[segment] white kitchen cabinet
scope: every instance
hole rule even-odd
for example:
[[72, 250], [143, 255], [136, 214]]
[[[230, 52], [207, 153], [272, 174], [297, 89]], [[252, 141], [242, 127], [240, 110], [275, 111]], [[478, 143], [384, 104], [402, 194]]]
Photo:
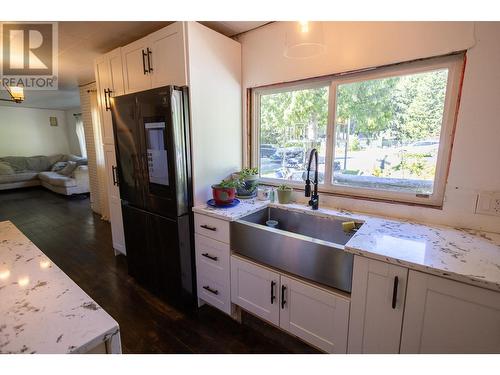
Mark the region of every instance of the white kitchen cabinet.
[[146, 90], [151, 88], [151, 76], [149, 72], [148, 62], [148, 58], [151, 54], [148, 48], [149, 37], [144, 37], [121, 48], [122, 53], [124, 84], [125, 94]]
[[404, 321], [401, 342], [401, 353], [500, 353], [500, 293], [427, 274], [410, 270], [409, 275]]
[[104, 145], [104, 151], [106, 170], [108, 199], [109, 205], [111, 229], [112, 233], [113, 248], [121, 253], [126, 254], [125, 242], [121, 206], [119, 187], [119, 182], [116, 168], [117, 166], [114, 145]]
[[398, 353], [399, 349], [403, 317], [408, 269], [403, 267], [361, 257], [355, 255], [354, 262], [349, 329], [348, 353]]
[[229, 222], [209, 216], [195, 213], [194, 218], [195, 243], [197, 286], [198, 294], [198, 305], [200, 306], [207, 303], [230, 315], [234, 313], [231, 303], [230, 274], [230, 251]]
[[173, 85], [182, 86], [187, 85], [185, 52], [183, 26], [183, 22], [177, 22], [150, 34], [148, 43], [150, 47], [151, 83], [152, 88], [161, 87], [167, 85]]
[[230, 289], [227, 281], [221, 273], [212, 273], [206, 268], [199, 268], [197, 271], [197, 282], [198, 298], [206, 302], [224, 312], [228, 314], [231, 314], [230, 297]]
[[98, 58], [95, 62], [95, 71], [97, 87], [97, 95], [101, 116], [101, 129], [102, 139], [104, 144], [114, 144], [113, 128], [110, 104], [112, 97], [124, 94], [124, 86], [122, 64], [122, 58], [121, 49], [118, 48]]
[[195, 232], [195, 247], [196, 259], [197, 281], [198, 298], [216, 307], [227, 314], [231, 314], [230, 287], [230, 251], [228, 243], [221, 242]]
[[228, 221], [223, 220], [206, 215], [200, 214], [195, 214], [194, 217], [195, 232], [207, 237], [211, 238], [215, 240], [229, 244], [230, 240], [230, 230]]
[[280, 275], [268, 269], [234, 256], [231, 259], [231, 301], [244, 309], [273, 324], [279, 327], [279, 308], [280, 300], [279, 289]]
[[247, 311], [273, 324], [315, 346], [329, 353], [346, 353], [347, 343], [349, 312], [349, 298], [318, 286], [287, 276], [266, 267], [236, 256], [231, 256], [231, 301]]
[[182, 22], [176, 22], [147, 36], [122, 47], [122, 54], [124, 70], [125, 93], [131, 93], [168, 85], [173, 85], [182, 86], [187, 85], [186, 68], [186, 58], [184, 42], [184, 26]]
[[347, 349], [349, 310], [349, 299], [331, 292], [295, 279], [281, 275], [280, 282], [280, 327], [285, 330], [311, 344], [329, 353], [346, 353]]
[[115, 255], [118, 252], [126, 254], [121, 206], [118, 177], [114, 144], [114, 140], [112, 118], [110, 107], [112, 97], [124, 94], [124, 87], [121, 49], [118, 48], [96, 59], [95, 64], [95, 70], [98, 102], [101, 126], [102, 145], [96, 145], [96, 147], [102, 147], [106, 171], [106, 182], [106, 191], [108, 200], [109, 212], [109, 217], [111, 225], [113, 247], [115, 250]]

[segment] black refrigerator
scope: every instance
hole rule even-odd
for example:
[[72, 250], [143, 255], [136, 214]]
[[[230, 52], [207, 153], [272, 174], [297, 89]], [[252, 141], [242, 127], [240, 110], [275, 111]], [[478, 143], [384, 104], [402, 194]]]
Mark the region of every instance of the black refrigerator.
[[121, 197], [123, 221], [129, 274], [147, 289], [170, 300], [192, 303], [196, 296], [195, 283], [193, 233], [191, 168], [188, 91], [187, 87], [168, 86], [113, 98], [111, 104], [117, 163], [117, 172]]

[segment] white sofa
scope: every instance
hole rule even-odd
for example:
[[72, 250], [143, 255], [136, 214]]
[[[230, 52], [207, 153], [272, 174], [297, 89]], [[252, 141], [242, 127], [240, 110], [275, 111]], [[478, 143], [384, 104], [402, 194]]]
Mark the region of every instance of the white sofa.
[[88, 165], [83, 165], [77, 167], [71, 176], [63, 176], [56, 172], [48, 171], [40, 172], [37, 178], [41, 181], [41, 185], [48, 189], [57, 193], [67, 195], [87, 193], [89, 192], [89, 180]]
[[72, 155], [53, 155], [51, 156], [17, 157], [6, 157], [0, 158], [0, 163], [6, 164], [12, 167], [12, 172], [0, 173], [0, 190], [12, 189], [24, 187], [41, 185], [50, 190], [57, 193], [67, 195], [89, 193], [89, 174], [87, 165], [78, 165], [69, 177], [50, 170], [56, 162], [63, 161], [76, 161], [79, 163], [87, 163], [82, 158]]

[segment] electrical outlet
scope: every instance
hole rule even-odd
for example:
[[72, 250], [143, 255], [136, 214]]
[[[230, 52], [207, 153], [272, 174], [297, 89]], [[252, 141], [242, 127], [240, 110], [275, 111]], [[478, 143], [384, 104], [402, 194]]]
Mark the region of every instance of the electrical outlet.
[[480, 192], [477, 200], [475, 212], [479, 214], [491, 215], [500, 216], [500, 192]]

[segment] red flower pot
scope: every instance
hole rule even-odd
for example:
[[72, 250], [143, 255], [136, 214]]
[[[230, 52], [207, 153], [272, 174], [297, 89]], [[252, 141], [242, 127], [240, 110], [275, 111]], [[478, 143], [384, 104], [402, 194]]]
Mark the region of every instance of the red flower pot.
[[213, 198], [216, 204], [219, 205], [226, 205], [230, 204], [234, 201], [236, 193], [236, 188], [222, 188], [216, 185], [213, 185], [212, 188]]

